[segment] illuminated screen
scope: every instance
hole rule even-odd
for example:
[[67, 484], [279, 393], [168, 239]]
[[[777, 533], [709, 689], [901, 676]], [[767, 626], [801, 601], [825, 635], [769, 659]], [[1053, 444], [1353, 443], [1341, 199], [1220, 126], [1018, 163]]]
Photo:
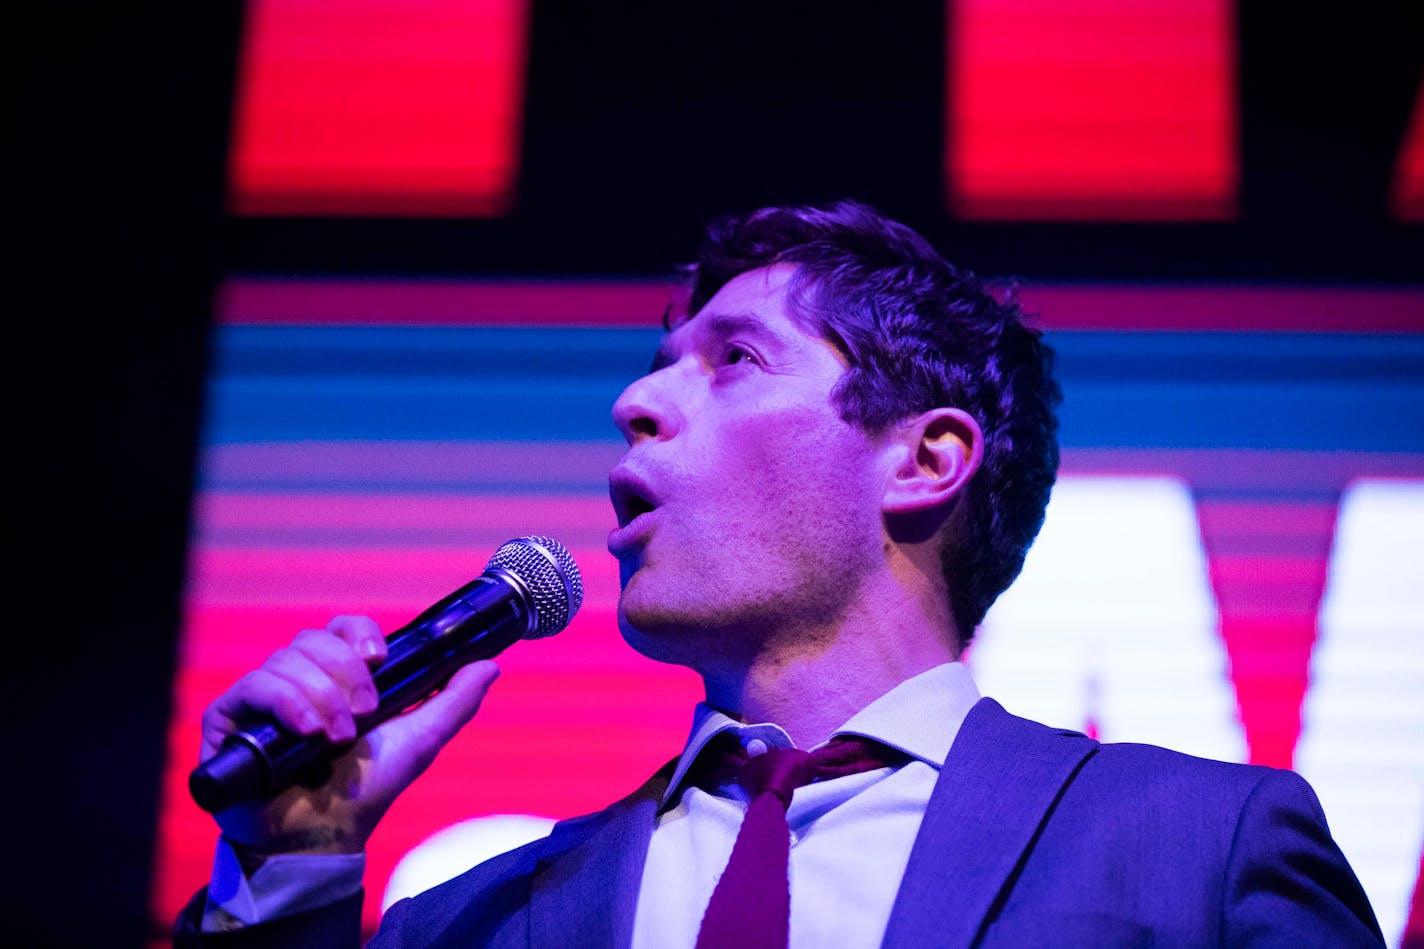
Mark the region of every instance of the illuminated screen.
[[[995, 605], [967, 659], [982, 687], [1012, 711], [1114, 740], [1143, 740], [1213, 757], [1299, 768], [1314, 785], [1393, 942], [1404, 929], [1424, 836], [1424, 571], [1416, 554], [1424, 520], [1424, 291], [1340, 289], [1055, 285], [1024, 292], [1058, 352], [1065, 393], [1063, 475], [1020, 581]], [[392, 630], [477, 574], [503, 541], [544, 532], [568, 545], [587, 582], [586, 604], [565, 633], [510, 648], [486, 708], [392, 810], [370, 843], [365, 924], [374, 928], [384, 904], [546, 830], [551, 820], [597, 809], [629, 791], [682, 747], [699, 687], [691, 672], [643, 659], [621, 643], [614, 618], [618, 579], [603, 539], [613, 523], [604, 476], [623, 448], [607, 414], [616, 393], [648, 366], [666, 293], [656, 283], [245, 279], [228, 283], [216, 332], [161, 824], [154, 915], [169, 920], [209, 875], [214, 843], [212, 820], [186, 796], [203, 706], [302, 627], [322, 626], [334, 613], [367, 612]]]
[[507, 211], [514, 199], [523, 111], [529, 6], [527, 0], [384, 0], [354, 4], [335, 0], [254, 0], [248, 4], [234, 116], [234, 142], [230, 161], [229, 206], [235, 213], [270, 215], [356, 215], [497, 216]]
[[946, 5], [946, 185], [950, 210], [960, 218], [986, 220], [1219, 220], [1233, 216], [1237, 198], [1234, 6], [1229, 0], [1159, 0], [1141, 5], [1112, 0], [951, 0]]
[[[949, 212], [968, 221], [1216, 221], [1232, 219], [1238, 211], [1240, 179], [1236, 5], [1228, 0], [1165, 0], [1143, 5], [1104, 0], [945, 0], [943, 186]], [[502, 217], [515, 208], [523, 142], [532, 8], [529, 0], [335, 2], [331, 0], [255, 0], [247, 4], [233, 123], [227, 202], [236, 214], [258, 216]], [[1390, 182], [1390, 213], [1399, 220], [1424, 221], [1424, 100], [1419, 100]]]
[[1394, 216], [1405, 221], [1424, 222], [1424, 88], [1415, 94], [1415, 103], [1408, 129], [1395, 165], [1391, 191], [1391, 206]]

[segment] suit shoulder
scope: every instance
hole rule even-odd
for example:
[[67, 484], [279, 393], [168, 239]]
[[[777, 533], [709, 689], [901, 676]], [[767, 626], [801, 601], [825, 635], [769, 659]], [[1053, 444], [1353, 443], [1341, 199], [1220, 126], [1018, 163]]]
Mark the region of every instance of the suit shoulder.
[[1102, 743], [1084, 766], [1079, 779], [1090, 784], [1130, 789], [1135, 796], [1165, 795], [1182, 802], [1182, 806], [1197, 806], [1237, 815], [1253, 812], [1292, 812], [1305, 815], [1325, 827], [1324, 811], [1313, 788], [1301, 775], [1291, 770], [1198, 757], [1158, 746], [1138, 743]]
[[972, 713], [982, 727], [1007, 738], [1014, 746], [1035, 746], [1040, 749], [1062, 748], [1068, 753], [1086, 753], [1077, 780], [1093, 784], [1105, 782], [1117, 787], [1142, 789], [1159, 786], [1209, 792], [1219, 800], [1223, 793], [1243, 801], [1260, 787], [1267, 795], [1281, 795], [1310, 802], [1313, 810], [1319, 810], [1308, 784], [1295, 772], [1263, 766], [1203, 758], [1152, 744], [1125, 742], [1101, 742], [1072, 729], [1051, 726], [1011, 714], [991, 699], [983, 699]]
[[[376, 946], [421, 945], [503, 945], [506, 933], [528, 932], [527, 910], [534, 881], [553, 862], [585, 845], [589, 838], [633, 808], [644, 807], [666, 788], [672, 768], [670, 762], [632, 793], [601, 811], [558, 821], [548, 835], [485, 860], [453, 878], [393, 904], [383, 918]], [[477, 941], [469, 934], [480, 934]]]
[[1291, 787], [1306, 784], [1296, 772], [1261, 765], [1249, 764], [1202, 757], [1151, 744], [1130, 742], [1105, 742], [1099, 744], [1097, 757], [1100, 767], [1128, 769], [1149, 774], [1175, 775], [1239, 787], [1248, 793], [1264, 782], [1269, 786]]

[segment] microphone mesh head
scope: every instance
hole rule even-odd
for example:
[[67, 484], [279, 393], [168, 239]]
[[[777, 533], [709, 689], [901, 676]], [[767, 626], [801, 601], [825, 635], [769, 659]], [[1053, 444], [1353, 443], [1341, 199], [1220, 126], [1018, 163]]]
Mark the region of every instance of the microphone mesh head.
[[530, 639], [552, 635], [564, 629], [580, 607], [583, 599], [583, 586], [580, 573], [571, 555], [562, 544], [545, 536], [525, 536], [505, 543], [495, 553], [485, 569], [500, 568], [514, 574], [529, 588], [536, 618], [535, 628], [523, 638]]

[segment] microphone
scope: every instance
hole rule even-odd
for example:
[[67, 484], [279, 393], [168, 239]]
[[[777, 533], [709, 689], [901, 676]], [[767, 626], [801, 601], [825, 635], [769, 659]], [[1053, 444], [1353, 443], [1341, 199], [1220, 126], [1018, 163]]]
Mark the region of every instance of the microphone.
[[[387, 636], [388, 656], [372, 673], [379, 698], [377, 710], [356, 720], [358, 737], [441, 689], [458, 668], [477, 660], [493, 657], [518, 640], [548, 637], [564, 629], [582, 604], [583, 588], [580, 572], [566, 548], [546, 536], [525, 536], [503, 544], [488, 562], [483, 574], [428, 608], [407, 625]], [[302, 779], [314, 777], [317, 768], [346, 751], [354, 742], [335, 745], [323, 735], [301, 736], [265, 719], [246, 722], [226, 740], [217, 753], [190, 773], [189, 790], [197, 805], [214, 814], [241, 802], [269, 798]]]

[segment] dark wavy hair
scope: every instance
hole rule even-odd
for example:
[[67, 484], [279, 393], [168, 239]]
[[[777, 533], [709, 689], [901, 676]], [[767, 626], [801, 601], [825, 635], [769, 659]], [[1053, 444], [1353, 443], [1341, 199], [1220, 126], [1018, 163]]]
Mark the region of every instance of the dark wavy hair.
[[1059, 463], [1056, 410], [1062, 393], [1053, 376], [1054, 354], [1037, 329], [1028, 326], [1010, 288], [996, 288], [947, 261], [918, 233], [864, 204], [847, 200], [819, 206], [770, 207], [713, 221], [696, 262], [683, 267], [685, 301], [675, 309], [693, 315], [727, 282], [743, 272], [778, 263], [794, 263], [798, 268], [788, 287], [792, 315], [842, 351], [850, 366], [832, 396], [843, 419], [874, 435], [929, 408], [957, 407], [974, 416], [984, 434], [983, 461], [963, 495], [967, 504], [956, 529], [947, 531], [941, 561], [961, 646], [967, 645], [991, 605], [1019, 574], [1028, 548], [1040, 529]]

